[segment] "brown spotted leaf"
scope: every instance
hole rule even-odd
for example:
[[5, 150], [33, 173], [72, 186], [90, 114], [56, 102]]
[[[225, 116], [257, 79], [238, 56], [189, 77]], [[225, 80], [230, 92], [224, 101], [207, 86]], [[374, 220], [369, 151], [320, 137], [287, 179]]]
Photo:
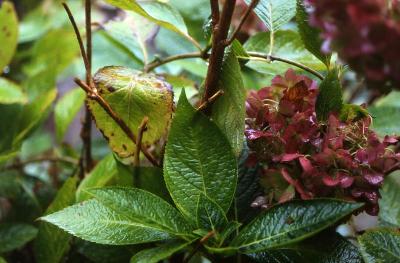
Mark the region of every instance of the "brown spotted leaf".
[[[123, 67], [111, 66], [100, 69], [95, 75], [94, 79], [98, 92], [110, 106], [113, 110], [128, 126], [136, 137], [137, 131], [140, 124], [144, 117], [148, 117], [147, 129], [143, 136], [142, 145], [148, 145], [152, 144], [164, 136], [168, 128], [172, 113], [173, 97], [171, 86], [162, 79], [153, 74], [144, 73]], [[96, 101], [89, 99], [88, 104], [89, 108], [93, 115], [97, 126], [104, 136], [108, 141], [111, 148], [120, 158], [127, 159], [133, 156], [136, 146], [118, 125]]]

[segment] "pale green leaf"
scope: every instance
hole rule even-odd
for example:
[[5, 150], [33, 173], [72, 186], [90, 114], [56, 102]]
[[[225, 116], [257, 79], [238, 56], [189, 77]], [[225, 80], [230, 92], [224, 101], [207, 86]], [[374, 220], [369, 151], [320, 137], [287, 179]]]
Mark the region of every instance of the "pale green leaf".
[[27, 101], [27, 97], [26, 95], [17, 84], [12, 82], [12, 81], [0, 77], [0, 103], [3, 104], [22, 103], [26, 103]]
[[16, 223], [11, 224], [3, 223], [0, 226], [0, 253], [3, 253], [11, 251], [15, 249], [20, 248], [33, 239], [34, 239], [38, 232], [36, 228], [28, 224]]
[[110, 187], [102, 188], [89, 190], [87, 191], [103, 204], [118, 213], [125, 216], [133, 222], [145, 224], [152, 228], [159, 229], [178, 236], [188, 236], [188, 234], [191, 230], [191, 227], [177, 210], [171, 205], [161, 198], [149, 192], [136, 188]]
[[379, 216], [381, 220], [394, 226], [400, 227], [400, 208], [399, 204], [400, 196], [400, 172], [394, 172], [385, 178], [384, 184], [380, 191], [381, 196], [383, 196], [379, 200]]
[[7, 263], [7, 261], [2, 257], [0, 257], [0, 263]]
[[374, 230], [368, 231], [358, 238], [360, 245], [360, 249], [364, 259], [366, 263], [393, 263], [400, 262], [400, 233], [398, 230], [382, 229], [378, 229]]
[[[103, 68], [95, 74], [94, 79], [99, 93], [110, 106], [113, 110], [127, 125], [135, 136], [137, 134], [138, 128], [144, 117], [148, 117], [147, 129], [143, 136], [142, 141], [143, 145], [151, 145], [166, 134], [172, 114], [173, 98], [172, 90], [170, 85], [155, 75], [142, 73], [128, 68], [111, 66]], [[92, 99], [88, 99], [88, 105], [99, 129], [108, 141], [111, 148], [121, 159], [130, 159], [134, 155], [136, 146], [132, 141], [120, 127], [96, 101]]]
[[56, 134], [58, 141], [62, 140], [69, 126], [81, 108], [84, 102], [85, 94], [80, 88], [76, 88], [71, 90], [62, 97], [56, 104], [54, 113], [56, 129]]
[[120, 0], [106, 0], [106, 2], [119, 8], [135, 12], [147, 19], [169, 30], [173, 31], [182, 35], [192, 41], [192, 38], [188, 35], [188, 31], [184, 21], [178, 10], [171, 6], [166, 3], [161, 2], [157, 1], [142, 1]]
[[250, 223], [243, 228], [238, 235], [229, 246], [239, 249], [243, 253], [250, 253], [278, 247], [290, 244], [301, 240], [311, 236], [332, 225], [342, 218], [348, 215], [355, 210], [362, 206], [357, 203], [353, 203], [332, 199], [316, 199], [304, 201], [293, 201], [275, 206], [259, 215]]
[[146, 41], [150, 39], [156, 33], [158, 29], [156, 24], [144, 18], [133, 12], [127, 11], [125, 18], [121, 21], [116, 21], [112, 20], [106, 23], [104, 26], [106, 33], [116, 41], [117, 41], [129, 52], [138, 60], [147, 62], [153, 58], [149, 58], [149, 53], [146, 46]]
[[[37, 262], [46, 263], [56, 263], [60, 262], [63, 256], [69, 248], [69, 244], [71, 237], [69, 234], [51, 224], [44, 222], [40, 222], [38, 235], [34, 243], [34, 248], [35, 258]], [[60, 210], [74, 203], [75, 201], [75, 193], [78, 181], [77, 177], [70, 177], [63, 185], [58, 192], [55, 198], [46, 211], [45, 214], [49, 214]]]
[[0, 49], [0, 76], [4, 67], [8, 65], [11, 61], [14, 54], [17, 46], [18, 36], [18, 20], [17, 15], [12, 2], [8, 1], [0, 1], [0, 44], [1, 42]]
[[182, 250], [189, 245], [190, 245], [191, 241], [190, 242], [176, 241], [171, 241], [154, 248], [146, 249], [141, 251], [136, 254], [131, 258], [130, 263], [157, 263], [172, 256], [174, 254]]
[[400, 113], [400, 91], [392, 91], [392, 92], [376, 101], [373, 105], [368, 108], [368, 110], [373, 118], [372, 126], [373, 130], [377, 132], [380, 136], [391, 135], [400, 135], [400, 124], [392, 119], [396, 118]]
[[143, 243], [170, 239], [174, 237], [172, 234], [162, 229], [155, 225], [149, 225], [143, 216], [133, 221], [132, 218], [122, 215], [111, 209], [103, 205], [95, 199], [92, 199], [81, 203], [71, 206], [60, 211], [41, 218], [42, 220], [53, 224], [73, 235], [85, 240], [101, 244], [118, 245], [123, 245]]
[[[295, 16], [296, 12], [296, 0], [284, 0], [286, 1], [278, 0], [260, 0], [255, 9], [255, 12], [259, 18], [263, 21], [267, 28], [272, 32], [277, 31], [281, 27], [287, 23]], [[245, 0], [248, 5], [252, 0]]]
[[21, 116], [18, 122], [19, 127], [19, 131], [18, 136], [14, 139], [14, 143], [18, 143], [20, 142], [33, 131], [44, 117], [46, 117], [49, 109], [56, 97], [57, 91], [53, 89], [41, 95], [41, 98], [30, 103], [25, 105], [22, 111]]
[[219, 89], [224, 91], [224, 94], [212, 105], [212, 118], [219, 127], [224, 132], [236, 154], [239, 155], [243, 145], [244, 140], [245, 114], [245, 107], [246, 91], [245, 91], [241, 74], [240, 66], [236, 57], [233, 51], [230, 51], [226, 54], [220, 77]]
[[74, 32], [70, 29], [56, 29], [48, 32], [34, 44], [31, 50], [31, 62], [24, 64], [23, 68], [24, 72], [30, 76], [33, 76], [43, 71], [47, 71], [54, 75], [60, 74], [64, 70], [79, 56], [79, 47], [75, 38]]
[[[304, 48], [301, 37], [297, 32], [290, 30], [280, 30], [275, 32], [274, 39], [274, 47], [273, 45], [272, 55], [295, 61], [318, 71], [326, 70], [326, 66], [311, 53]], [[270, 62], [255, 60], [251, 60], [245, 65], [259, 72], [272, 76], [285, 73], [287, 69], [294, 67], [290, 65], [279, 61]], [[270, 48], [270, 32], [262, 32], [256, 34], [249, 39], [244, 45], [245, 51], [252, 51], [264, 53], [266, 54]], [[297, 70], [301, 70], [296, 68], [295, 68]]]
[[196, 214], [197, 202], [200, 194], [204, 194], [209, 198], [220, 205], [225, 212], [229, 209], [235, 191], [237, 178], [237, 168], [236, 159], [227, 140], [215, 123], [211, 121], [205, 116], [201, 112], [197, 112], [189, 103], [186, 98], [186, 94], [182, 92], [178, 105], [177, 111], [171, 127], [166, 148], [166, 153], [164, 161], [164, 177], [171, 196], [177, 206], [185, 216], [193, 220]]

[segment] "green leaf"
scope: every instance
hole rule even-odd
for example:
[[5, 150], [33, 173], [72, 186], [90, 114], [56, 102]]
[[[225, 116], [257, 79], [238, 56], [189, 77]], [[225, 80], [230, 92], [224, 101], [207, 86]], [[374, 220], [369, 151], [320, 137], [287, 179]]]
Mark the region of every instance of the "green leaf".
[[223, 227], [227, 225], [228, 221], [225, 213], [220, 206], [203, 194], [200, 194], [198, 202], [197, 211], [197, 226], [202, 229], [210, 231], [219, 232]]
[[[288, 22], [295, 16], [296, 12], [296, 0], [288, 0], [284, 1], [280, 0], [260, 0], [255, 9], [255, 12], [257, 15], [264, 23], [271, 33], [272, 32], [276, 31], [281, 27]], [[252, 0], [245, 0], [248, 5]]]
[[369, 114], [367, 110], [361, 106], [353, 104], [343, 104], [343, 107], [341, 108], [339, 117], [341, 121], [346, 122], [357, 121], [366, 117], [370, 115]]
[[88, 190], [96, 199], [106, 206], [118, 213], [125, 216], [133, 222], [145, 224], [149, 227], [157, 229], [179, 236], [187, 236], [190, 231], [191, 233], [191, 227], [177, 210], [164, 200], [157, 196], [141, 189], [134, 188], [112, 187], [105, 188], [101, 188]]
[[[147, 131], [144, 133], [142, 143], [149, 146], [166, 134], [172, 114], [173, 96], [170, 85], [155, 75], [142, 73], [137, 71], [122, 67], [111, 66], [101, 69], [95, 74], [94, 79], [99, 93], [110, 106], [117, 115], [124, 121], [136, 136], [138, 128], [144, 117], [148, 116]], [[128, 160], [133, 160], [132, 156], [134, 155], [136, 146], [120, 127], [94, 99], [88, 99], [88, 106], [93, 115], [97, 126], [104, 136], [108, 141], [111, 148], [120, 158]]]
[[18, 122], [19, 127], [19, 131], [18, 136], [14, 140], [14, 144], [21, 142], [25, 138], [30, 134], [47, 115], [49, 109], [56, 97], [57, 93], [56, 89], [52, 89], [47, 92], [43, 93], [40, 98], [24, 106], [23, 110], [22, 110], [20, 118]]
[[37, 234], [37, 229], [31, 225], [18, 223], [11, 224], [0, 224], [0, 253], [9, 252], [13, 250], [21, 247], [33, 239], [34, 239]]
[[185, 92], [182, 92], [175, 117], [172, 123], [167, 143], [164, 164], [164, 178], [168, 189], [176, 205], [180, 211], [192, 221], [196, 215], [197, 203], [200, 194], [204, 194], [209, 198], [220, 205], [225, 213], [230, 207], [235, 190], [237, 178], [237, 167], [236, 160], [228, 141], [216, 125], [200, 112], [197, 112], [187, 101]]
[[78, 188], [76, 192], [76, 198], [78, 202], [84, 201], [90, 198], [92, 196], [86, 192], [87, 189], [101, 187], [108, 185], [114, 180], [118, 171], [116, 165], [116, 161], [114, 158], [113, 154], [109, 154], [99, 162], [93, 170], [83, 179]]
[[192, 241], [188, 242], [178, 241], [171, 241], [154, 248], [146, 249], [141, 251], [136, 254], [131, 258], [130, 263], [155, 263], [160, 262], [170, 257], [174, 254], [182, 250], [186, 247], [192, 243]]
[[131, 258], [133, 253], [138, 251], [141, 245], [133, 246], [129, 245], [125, 246], [109, 245], [104, 245], [86, 241], [80, 239], [76, 241], [76, 247], [78, 248], [78, 252], [83, 255], [93, 263], [116, 263], [129, 262], [130, 258]]
[[173, 7], [165, 3], [157, 1], [144, 1], [118, 0], [106, 0], [106, 2], [119, 8], [136, 12], [137, 13], [147, 19], [167, 29], [182, 35], [192, 41], [192, 38], [188, 34], [187, 28], [183, 19], [179, 12]]
[[316, 109], [317, 119], [323, 121], [327, 120], [330, 113], [335, 112], [340, 112], [343, 106], [343, 93], [340, 81], [338, 75], [338, 69], [331, 69], [327, 75], [321, 83], [319, 87], [319, 91], [316, 102]]
[[244, 124], [245, 116], [245, 106], [246, 92], [244, 87], [239, 63], [233, 51], [228, 51], [225, 58], [220, 76], [219, 89], [223, 90], [224, 94], [213, 104], [212, 111], [212, 118], [219, 127], [224, 132], [236, 154], [238, 156], [243, 146], [244, 138], [244, 132], [245, 122]]
[[[64, 254], [69, 248], [69, 244], [71, 237], [69, 234], [54, 226], [45, 222], [40, 222], [38, 235], [34, 243], [35, 258], [37, 262], [46, 263], [55, 263], [60, 262]], [[78, 181], [77, 177], [70, 177], [64, 184], [58, 192], [55, 198], [44, 214], [49, 214], [60, 210], [74, 203], [75, 201], [75, 193]]]
[[22, 103], [22, 104], [27, 102], [27, 96], [17, 84], [4, 78], [0, 78], [0, 103], [3, 104]]
[[336, 233], [329, 232], [324, 235], [317, 235], [317, 236], [292, 245], [292, 246], [269, 250], [262, 252], [249, 255], [256, 263], [300, 263], [307, 262], [330, 263], [362, 263], [363, 261], [360, 253], [357, 247]]
[[80, 88], [76, 88], [71, 90], [62, 97], [57, 103], [55, 107], [55, 113], [54, 111], [56, 130], [56, 134], [58, 141], [62, 140], [69, 126], [81, 108], [84, 102], [85, 98], [85, 94]]
[[400, 172], [394, 172], [385, 178], [383, 186], [380, 191], [381, 196], [383, 196], [379, 200], [379, 218], [385, 222], [390, 224], [394, 226], [400, 227], [400, 208], [398, 204], [400, 197]]
[[[280, 30], [275, 32], [274, 39], [273, 55], [298, 62], [315, 70], [321, 71], [326, 70], [326, 66], [310, 52], [304, 48], [301, 37], [297, 32], [290, 30]], [[274, 61], [269, 63], [265, 61], [251, 60], [245, 65], [248, 67], [264, 74], [266, 74], [272, 77], [276, 75], [285, 73], [287, 69], [294, 67], [290, 65], [279, 61]], [[266, 53], [270, 48], [270, 32], [260, 32], [249, 38], [249, 39], [244, 45], [245, 50]], [[300, 70], [296, 68], [296, 70]]]
[[146, 41], [150, 39], [154, 34], [157, 30], [157, 25], [133, 12], [127, 11], [125, 18], [121, 21], [109, 20], [104, 26], [106, 34], [116, 41], [118, 41], [125, 50], [127, 50], [133, 58], [141, 62], [147, 62], [153, 58], [149, 57], [149, 53], [146, 46]]
[[154, 194], [162, 198], [167, 201], [172, 203], [172, 201], [165, 184], [163, 176], [163, 170], [157, 167], [135, 167], [133, 172], [134, 182], [135, 187], [145, 190]]
[[81, 182], [79, 186], [77, 191], [76, 196], [78, 202], [84, 201], [90, 198], [92, 196], [85, 190], [92, 188], [99, 188], [104, 186], [113, 185], [119, 185], [124, 186], [133, 184], [133, 180], [132, 171], [127, 167], [118, 161], [112, 154], [109, 154], [101, 160], [96, 166]]
[[143, 222], [144, 218], [140, 218], [134, 221], [129, 217], [122, 215], [103, 205], [97, 200], [92, 199], [72, 206], [60, 211], [41, 218], [41, 220], [51, 223], [61, 228], [69, 233], [85, 240], [101, 244], [118, 245], [124, 245], [151, 242], [170, 239], [175, 237], [165, 230]]
[[380, 136], [391, 135], [400, 135], [400, 124], [392, 119], [398, 117], [400, 113], [400, 91], [392, 91], [392, 92], [376, 101], [373, 105], [368, 108], [368, 110], [373, 118], [372, 126], [373, 130], [377, 132]]
[[23, 68], [24, 72], [30, 76], [33, 76], [41, 72], [48, 72], [54, 77], [56, 76], [66, 69], [79, 55], [79, 47], [72, 29], [58, 29], [56, 30], [52, 30], [35, 42], [31, 50], [31, 62], [24, 64]]
[[4, 67], [8, 65], [11, 61], [14, 54], [17, 46], [18, 36], [18, 20], [17, 15], [12, 2], [6, 1], [0, 1], [0, 41], [1, 45], [0, 50], [0, 73], [2, 72]]
[[246, 164], [249, 154], [249, 149], [246, 145], [242, 151], [241, 155], [239, 157], [238, 182], [236, 191], [235, 196], [235, 206], [237, 218], [240, 222], [247, 222], [259, 213], [258, 209], [251, 208], [251, 203], [259, 196], [264, 194], [264, 190], [260, 184], [260, 176], [262, 173], [261, 165], [257, 164], [254, 166], [250, 166]]
[[56, 90], [52, 90], [43, 94], [40, 100], [35, 100], [27, 104], [7, 104], [9, 105], [0, 104], [0, 123], [4, 124], [0, 126], [0, 136], [2, 139], [0, 142], [0, 162], [4, 161], [13, 157], [19, 150], [24, 139], [31, 134], [38, 125], [47, 115], [48, 110], [56, 96]]
[[7, 261], [2, 257], [0, 257], [0, 263], [7, 263]]
[[320, 35], [320, 30], [316, 28], [309, 25], [309, 17], [306, 11], [304, 4], [304, 0], [297, 0], [296, 19], [300, 36], [301, 36], [303, 43], [306, 49], [323, 62], [329, 69], [331, 54], [324, 54], [321, 52], [321, 48], [323, 41]]
[[278, 247], [290, 244], [306, 238], [332, 225], [342, 218], [348, 215], [355, 210], [362, 206], [356, 203], [351, 203], [333, 199], [315, 199], [304, 201], [293, 201], [275, 206], [259, 215], [250, 223], [244, 227], [236, 238], [231, 242], [230, 247], [235, 247], [243, 253], [250, 253]]
[[398, 230], [382, 229], [378, 229], [374, 230], [368, 231], [358, 238], [360, 245], [360, 249], [364, 259], [366, 263], [389, 263], [400, 262], [400, 233]]

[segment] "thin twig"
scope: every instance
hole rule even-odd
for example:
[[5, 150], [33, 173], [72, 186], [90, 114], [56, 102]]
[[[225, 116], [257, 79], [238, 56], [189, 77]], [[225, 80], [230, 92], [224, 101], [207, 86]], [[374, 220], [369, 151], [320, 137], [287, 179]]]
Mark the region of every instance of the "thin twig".
[[[235, 6], [236, 0], [226, 0], [221, 13], [218, 23], [216, 25], [213, 19], [213, 26], [212, 47], [207, 74], [204, 87], [204, 95], [200, 103], [202, 103], [208, 100], [212, 95], [216, 93], [219, 79], [222, 68], [222, 66], [225, 48], [226, 47], [224, 44], [227, 38], [228, 33]], [[212, 7], [212, 17], [216, 16], [215, 1], [211, 1]]]
[[203, 52], [190, 52], [192, 53], [187, 53], [183, 54], [175, 55], [161, 59], [155, 61], [151, 63], [146, 65], [144, 69], [145, 72], [149, 72], [155, 69], [155, 68], [170, 62], [177, 60], [192, 58], [198, 58], [202, 57]]
[[278, 61], [282, 62], [295, 66], [304, 70], [314, 75], [320, 79], [323, 80], [324, 78], [324, 76], [318, 72], [303, 64], [287, 59], [275, 56], [257, 52], [247, 52], [247, 54], [253, 57], [257, 57], [262, 58], [268, 61]]
[[[98, 94], [96, 90], [91, 90], [91, 88], [81, 80], [77, 78], [74, 79], [74, 80], [76, 84], [80, 86], [83, 90], [87, 92], [87, 96], [91, 99], [95, 100], [117, 124], [135, 145], [137, 141], [136, 137], [126, 123], [116, 114], [108, 103]], [[153, 165], [158, 166], [159, 166], [159, 164], [152, 154], [143, 146], [142, 145], [141, 150], [146, 157]]]
[[19, 169], [25, 166], [33, 163], [46, 162], [51, 162], [55, 163], [58, 162], [67, 164], [76, 165], [78, 164], [78, 160], [70, 157], [64, 157], [48, 156], [44, 156], [42, 157], [38, 157], [30, 159], [23, 161], [19, 161], [17, 162], [4, 167], [3, 170]]
[[89, 65], [88, 57], [85, 50], [81, 35], [74, 18], [71, 11], [69, 7], [66, 3], [62, 3], [63, 6], [66, 12], [73, 27], [76, 37], [78, 41], [82, 57], [85, 67], [86, 71], [89, 72]]
[[[92, 86], [91, 65], [92, 52], [91, 23], [91, 4], [90, 0], [85, 0], [86, 33], [87, 37], [86, 47], [86, 51], [85, 49], [81, 35], [73, 15], [69, 7], [66, 3], [62, 3], [65, 10], [73, 27], [76, 37], [78, 41], [83, 61], [85, 66], [86, 74], [86, 80], [90, 87]], [[82, 128], [80, 134], [83, 144], [81, 156], [79, 161], [80, 175], [81, 180], [84, 176], [85, 172], [89, 172], [93, 165], [93, 162], [91, 154], [91, 118], [90, 113], [86, 107], [85, 110], [85, 115], [82, 124]]]
[[224, 94], [224, 91], [222, 90], [220, 90], [218, 91], [206, 101], [201, 104], [197, 109], [197, 111], [199, 111], [203, 110], [209, 105], [215, 101], [218, 97]]
[[259, 0], [252, 0], [250, 4], [248, 5], [246, 10], [245, 11], [245, 12], [241, 18], [239, 24], [235, 30], [232, 34], [232, 35], [225, 43], [226, 46], [229, 46], [234, 40], [237, 36], [241, 29], [241, 28], [244, 24], [254, 8], [256, 7], [259, 2]]
[[186, 263], [190, 261], [190, 260], [198, 251], [207, 240], [215, 235], [215, 233], [214, 231], [210, 231], [203, 237], [199, 240], [194, 248], [190, 253], [183, 261], [183, 263]]
[[147, 128], [148, 119], [149, 120], [147, 116], [145, 116], [142, 121], [139, 127], [138, 128], [138, 132], [136, 144], [136, 150], [134, 158], [134, 165], [135, 167], [139, 167], [140, 165], [140, 150], [142, 146], [142, 142], [143, 134], [146, 130]]

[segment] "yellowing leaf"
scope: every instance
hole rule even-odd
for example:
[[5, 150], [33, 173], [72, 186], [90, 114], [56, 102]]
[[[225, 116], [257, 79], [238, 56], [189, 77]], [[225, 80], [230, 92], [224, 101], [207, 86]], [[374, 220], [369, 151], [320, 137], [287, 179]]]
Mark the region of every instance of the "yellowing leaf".
[[[171, 86], [162, 79], [153, 74], [147, 74], [123, 67], [110, 66], [99, 70], [94, 77], [98, 92], [110, 106], [113, 110], [128, 126], [135, 136], [141, 122], [146, 115], [148, 118], [147, 129], [143, 136], [142, 144], [149, 145], [155, 142], [165, 135], [172, 115], [173, 97]], [[98, 127], [108, 141], [111, 148], [119, 157], [125, 159], [133, 156], [136, 146], [127, 136], [119, 126], [95, 100], [89, 99], [88, 104]]]

